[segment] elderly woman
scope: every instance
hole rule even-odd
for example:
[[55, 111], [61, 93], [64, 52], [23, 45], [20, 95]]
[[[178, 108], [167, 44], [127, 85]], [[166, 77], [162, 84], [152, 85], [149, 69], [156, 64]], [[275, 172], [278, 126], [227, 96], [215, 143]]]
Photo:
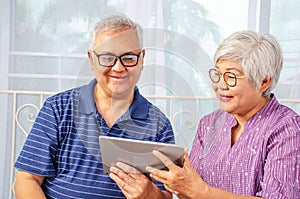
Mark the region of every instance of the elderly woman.
[[282, 55], [279, 44], [270, 34], [261, 35], [252, 31], [241, 31], [233, 34], [223, 41], [215, 53], [214, 59], [215, 67], [209, 70], [209, 74], [213, 89], [219, 102], [220, 110], [217, 110], [201, 119], [197, 131], [189, 158], [186, 151], [184, 156], [185, 160], [182, 168], [176, 166], [165, 156], [158, 151], [154, 151], [155, 155], [167, 165], [169, 171], [157, 170], [148, 166], [152, 178], [163, 183], [167, 189], [175, 194], [180, 198], [215, 199], [228, 198], [232, 199], [237, 198], [300, 199], [300, 116], [288, 107], [281, 105], [271, 92], [277, 84], [282, 66]]

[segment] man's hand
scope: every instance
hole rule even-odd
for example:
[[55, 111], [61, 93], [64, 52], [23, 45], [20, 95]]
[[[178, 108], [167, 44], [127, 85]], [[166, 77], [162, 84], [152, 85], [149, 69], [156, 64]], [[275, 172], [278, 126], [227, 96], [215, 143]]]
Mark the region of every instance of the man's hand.
[[109, 176], [115, 181], [121, 190], [124, 195], [129, 199], [137, 199], [168, 198], [172, 198], [171, 193], [167, 192], [164, 193], [155, 185], [143, 174], [141, 173], [136, 169], [128, 165], [121, 162], [119, 162], [115, 164], [117, 165], [110, 168], [110, 172]]

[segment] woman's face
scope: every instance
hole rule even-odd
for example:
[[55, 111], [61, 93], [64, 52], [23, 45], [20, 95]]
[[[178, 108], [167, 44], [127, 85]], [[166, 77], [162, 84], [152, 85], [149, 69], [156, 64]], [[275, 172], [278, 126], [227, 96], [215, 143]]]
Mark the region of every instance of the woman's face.
[[[236, 85], [233, 87], [228, 86], [225, 82], [222, 76], [218, 83], [213, 83], [213, 88], [216, 94], [217, 100], [218, 98], [220, 108], [225, 111], [231, 114], [245, 116], [249, 114], [252, 115], [260, 110], [265, 103], [265, 99], [262, 95], [263, 91], [257, 88], [251, 83], [247, 77], [242, 77], [237, 79]], [[241, 66], [239, 62], [224, 60], [219, 60], [216, 65], [216, 70], [223, 74], [226, 72], [234, 73], [237, 77], [243, 76], [245, 75]]]

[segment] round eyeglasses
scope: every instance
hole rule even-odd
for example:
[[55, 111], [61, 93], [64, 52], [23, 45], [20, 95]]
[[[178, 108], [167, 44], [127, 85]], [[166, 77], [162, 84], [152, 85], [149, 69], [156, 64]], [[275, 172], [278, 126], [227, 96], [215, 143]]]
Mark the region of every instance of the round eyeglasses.
[[223, 77], [223, 79], [227, 86], [232, 87], [236, 86], [237, 82], [237, 79], [245, 78], [247, 76], [238, 76], [235, 74], [231, 72], [220, 73], [218, 70], [214, 69], [210, 69], [209, 72], [209, 76], [212, 82], [214, 83], [218, 83], [221, 79], [222, 75]]
[[97, 56], [99, 65], [103, 66], [104, 67], [113, 67], [116, 63], [118, 59], [119, 59], [122, 65], [126, 67], [132, 67], [137, 65], [138, 63], [139, 58], [142, 52], [142, 51], [139, 53], [138, 54], [126, 53], [122, 55], [118, 56], [111, 54], [98, 54], [94, 51], [93, 51], [96, 56]]

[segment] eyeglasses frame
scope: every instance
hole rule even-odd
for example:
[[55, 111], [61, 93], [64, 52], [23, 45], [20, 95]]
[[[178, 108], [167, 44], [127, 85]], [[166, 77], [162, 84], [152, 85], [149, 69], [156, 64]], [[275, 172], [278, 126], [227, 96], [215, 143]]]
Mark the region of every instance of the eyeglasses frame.
[[[222, 73], [217, 70], [218, 69], [213, 68], [208, 71], [209, 75], [210, 78], [213, 83], [217, 83], [220, 82], [220, 81], [222, 77], [227, 86], [231, 87], [235, 87], [237, 84], [237, 79], [247, 78], [246, 77], [245, 75], [241, 76], [237, 76], [236, 74], [232, 72], [228, 72]], [[228, 84], [227, 79], [226, 81], [225, 76], [226, 74], [230, 74], [234, 76], [235, 78], [235, 83], [232, 85]], [[219, 75], [219, 80], [217, 81], [213, 81], [213, 80], [210, 74], [211, 74], [211, 71], [214, 71], [218, 73]]]
[[[98, 54], [93, 50], [92, 52], [95, 54], [98, 60], [99, 65], [105, 67], [113, 67], [116, 63], [118, 59], [119, 59], [122, 65], [122, 66], [127, 67], [133, 67], [137, 65], [139, 61], [139, 59], [141, 55], [143, 52], [144, 51], [140, 51], [138, 54], [130, 53], [125, 53], [119, 56], [112, 54]], [[115, 57], [115, 59], [113, 63], [114, 64], [108, 65], [103, 65], [100, 63], [100, 59], [98, 58], [103, 55], [109, 55]], [[125, 65], [122, 60], [122, 56], [126, 56], [124, 55], [133, 55], [137, 57], [137, 61], [136, 64], [132, 65]]]

